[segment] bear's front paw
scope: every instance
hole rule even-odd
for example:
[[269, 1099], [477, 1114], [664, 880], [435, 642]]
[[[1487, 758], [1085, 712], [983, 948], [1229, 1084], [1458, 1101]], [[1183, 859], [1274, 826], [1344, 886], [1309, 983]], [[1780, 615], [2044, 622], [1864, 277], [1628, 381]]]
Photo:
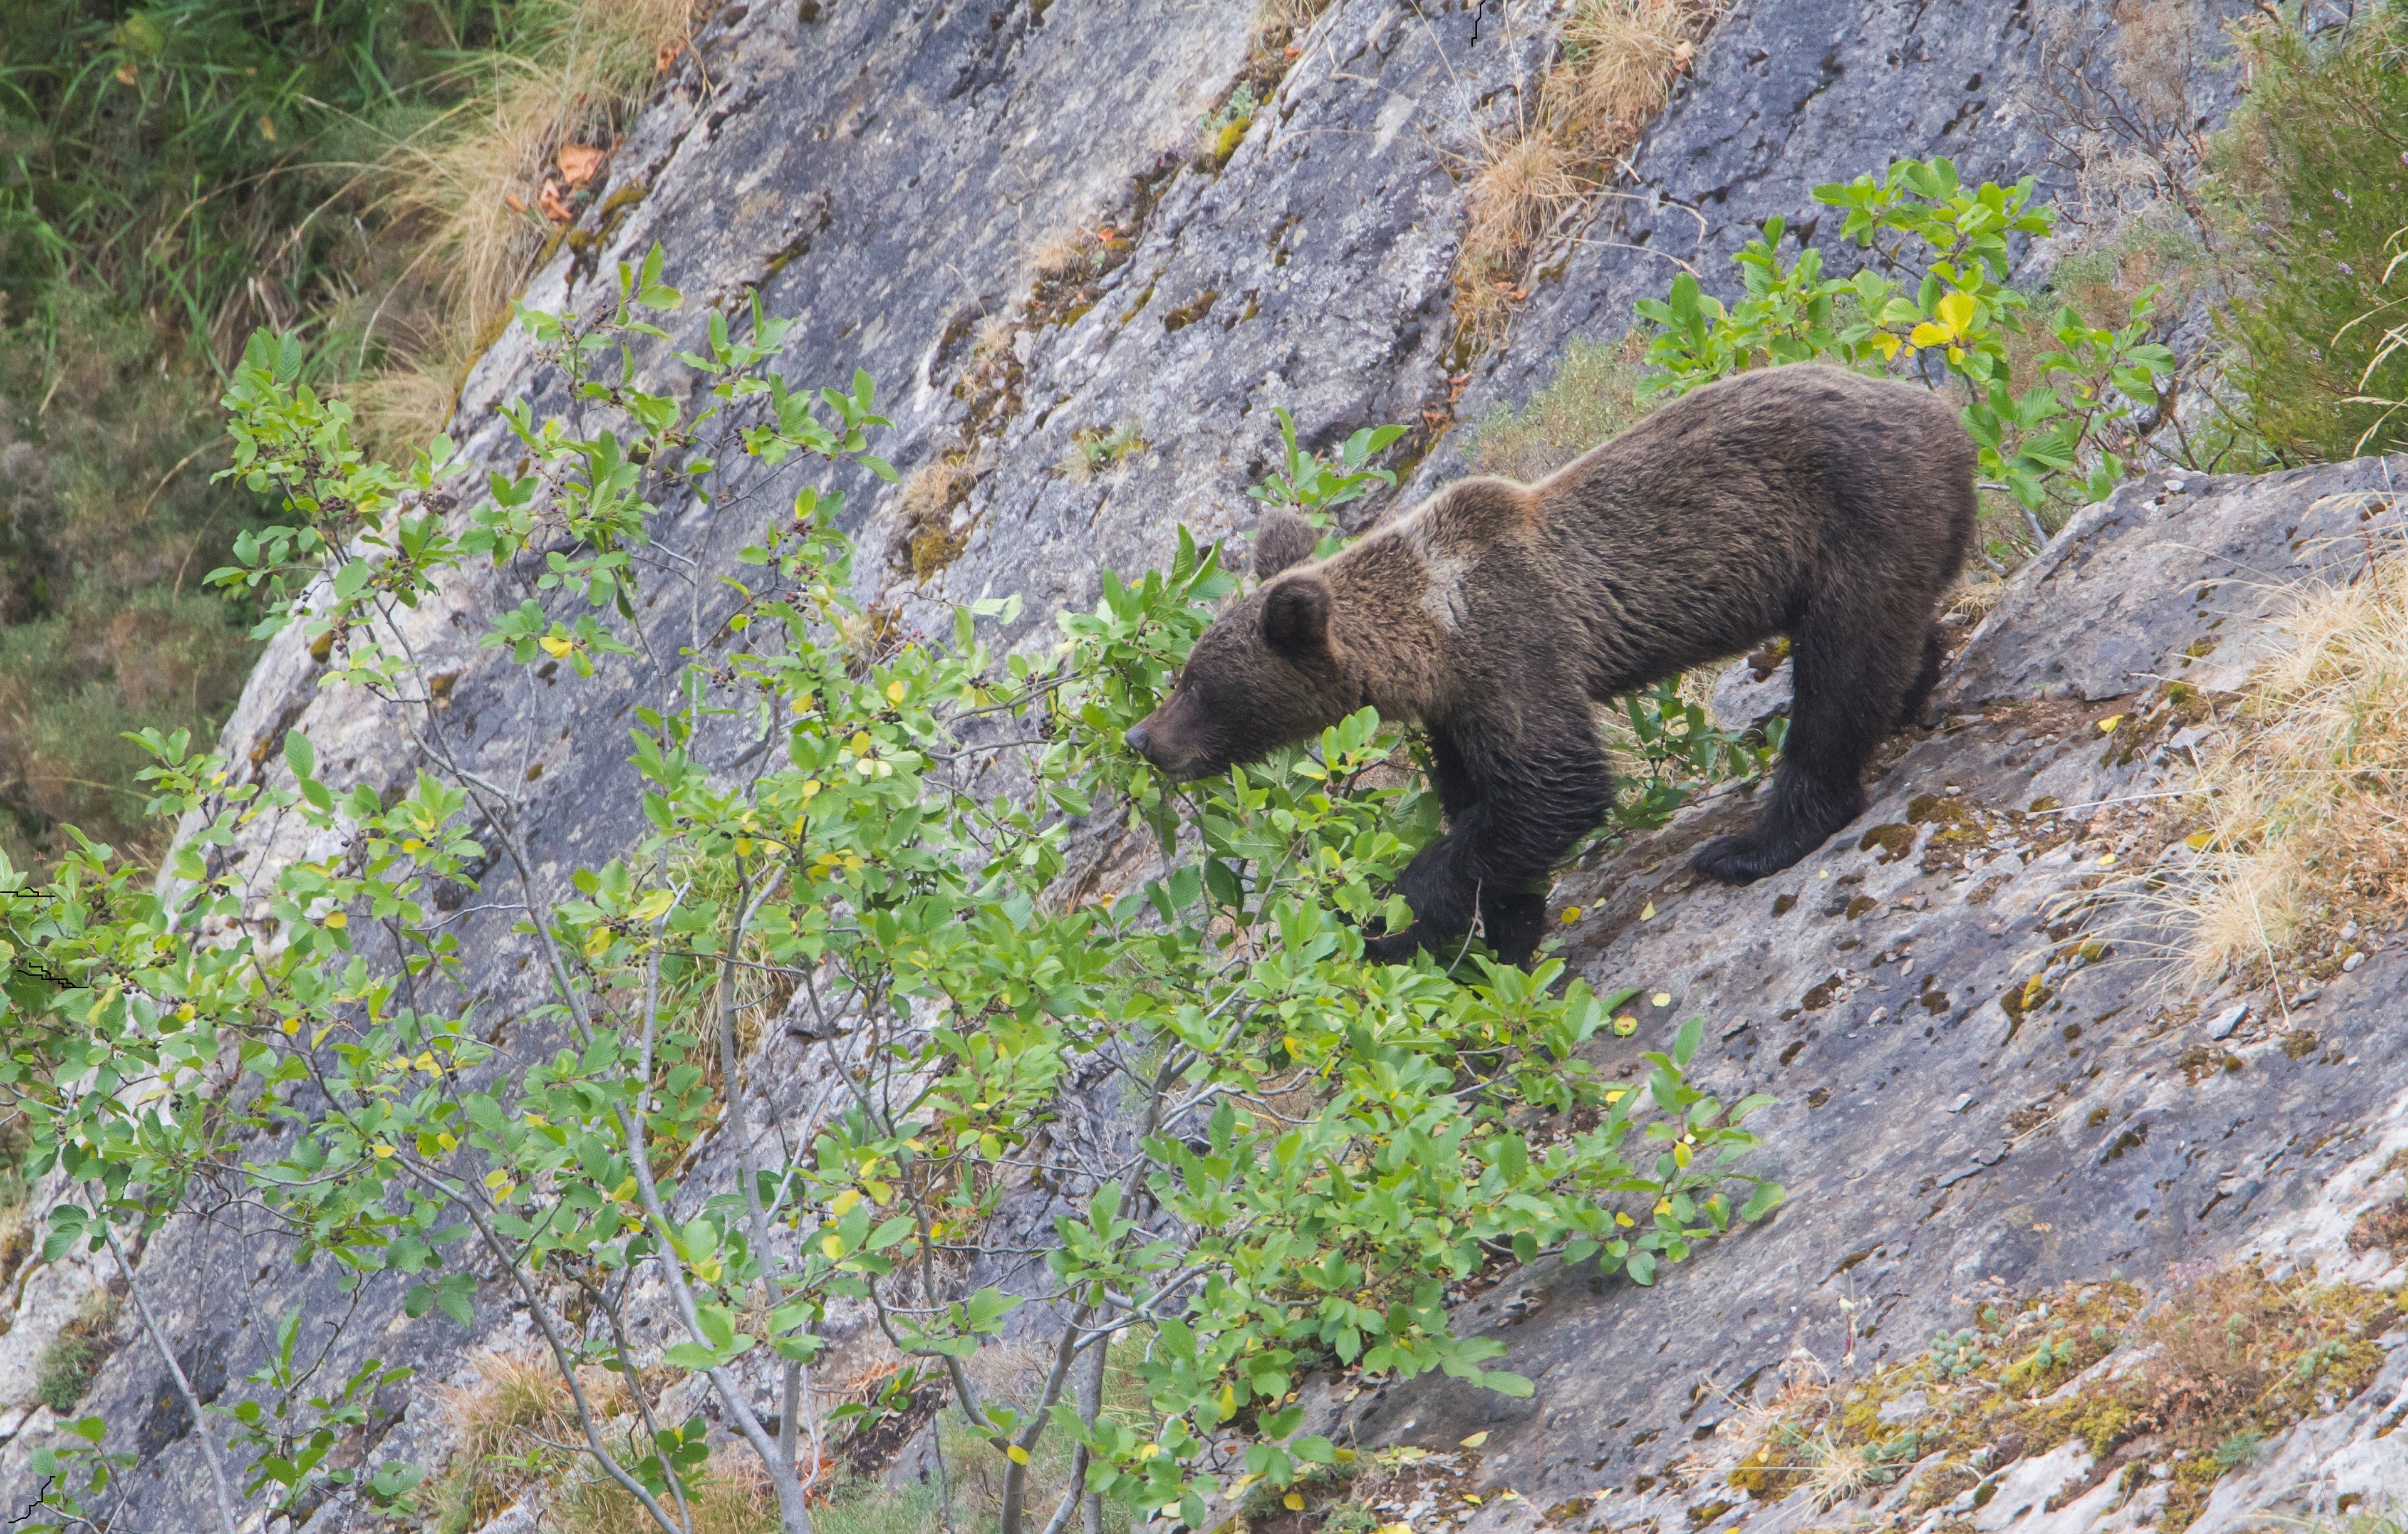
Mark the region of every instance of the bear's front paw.
[[1365, 962], [1384, 964], [1410, 963], [1421, 948], [1416, 929], [1409, 927], [1398, 933], [1365, 933]]
[[1693, 854], [1690, 863], [1693, 870], [1706, 878], [1729, 886], [1744, 885], [1785, 867], [1796, 861], [1795, 856], [1784, 860], [1756, 838], [1747, 835], [1726, 835], [1705, 843]]

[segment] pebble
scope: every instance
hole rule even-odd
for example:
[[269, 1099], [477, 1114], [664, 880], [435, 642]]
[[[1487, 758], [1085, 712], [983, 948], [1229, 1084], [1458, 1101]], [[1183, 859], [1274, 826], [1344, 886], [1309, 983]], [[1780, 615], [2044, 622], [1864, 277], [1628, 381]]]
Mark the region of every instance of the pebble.
[[2358, 951], [2352, 951], [2343, 962], [2342, 968], [2344, 973], [2354, 972], [2364, 962], [2365, 955]]
[[1942, 1111], [1952, 1115], [1960, 1113], [1970, 1107], [1973, 1100], [1973, 1095], [1970, 1092], [1961, 1094]]
[[1877, 1006], [1869, 1016], [1866, 1020], [1868, 1025], [1877, 1025], [1885, 1021], [1888, 1016], [1888, 1009], [1885, 1006]]
[[2242, 1002], [2230, 1007], [2216, 1017], [2208, 1026], [2207, 1036], [2213, 1040], [2221, 1040], [2229, 1036], [2249, 1013], [2249, 1005]]
[[1877, 1411], [1878, 1420], [1885, 1425], [1895, 1425], [1919, 1418], [1928, 1411], [1928, 1397], [1924, 1392], [1914, 1391], [1899, 1397], [1882, 1405]]

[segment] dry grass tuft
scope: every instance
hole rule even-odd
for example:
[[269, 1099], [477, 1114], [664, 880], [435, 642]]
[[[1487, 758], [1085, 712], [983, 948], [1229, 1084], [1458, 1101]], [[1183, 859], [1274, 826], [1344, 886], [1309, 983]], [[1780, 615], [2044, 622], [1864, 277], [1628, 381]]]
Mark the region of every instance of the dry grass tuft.
[[1466, 199], [1469, 219], [1458, 265], [1456, 313], [1460, 324], [1484, 344], [1501, 334], [1514, 309], [1526, 296], [1520, 281], [1535, 245], [1557, 220], [1581, 204], [1589, 187], [1578, 172], [1578, 155], [1554, 134], [1542, 129], [1528, 131], [1491, 151], [1470, 181]]
[[[688, 1499], [693, 1534], [774, 1534], [780, 1527], [775, 1493], [766, 1471], [748, 1451], [738, 1449], [710, 1459]], [[638, 1501], [608, 1476], [589, 1466], [569, 1480], [548, 1498], [548, 1510], [560, 1534], [615, 1534], [652, 1527]]]
[[1573, 135], [1605, 160], [1625, 152], [1666, 102], [1675, 82], [1695, 60], [1698, 36], [1712, 12], [1689, 0], [1577, 0], [1563, 24], [1562, 55], [1546, 83], [1549, 95]]
[[1483, 138], [1466, 194], [1469, 222], [1457, 263], [1455, 311], [1459, 335], [1469, 348], [1484, 347], [1500, 337], [1526, 293], [1535, 257], [1560, 223], [1577, 214], [1661, 109], [1680, 76], [1693, 65], [1699, 41], [1721, 13], [1725, 0], [1575, 0], [1563, 24], [1560, 56], [1541, 85], [1537, 109], [1514, 132]]
[[2174, 947], [2191, 981], [2207, 986], [2238, 970], [2254, 978], [2304, 958], [2338, 961], [2341, 937], [2356, 924], [2396, 924], [2408, 904], [2408, 558], [2394, 551], [2350, 585], [2321, 588], [2303, 598], [2285, 625], [2289, 641], [2282, 656], [2263, 673], [2235, 717], [2232, 743], [2203, 774], [2199, 801], [2203, 828], [2188, 839], [2200, 857], [2161, 893], [2161, 919], [2177, 932]]
[[1852, 1501], [1876, 1483], [1875, 1477], [1880, 1468], [1864, 1444], [1822, 1444], [1812, 1448], [1813, 1469], [1806, 1486], [1818, 1511], [1827, 1512], [1845, 1502]]
[[[573, 1397], [549, 1353], [534, 1351], [487, 1354], [475, 1362], [476, 1382], [462, 1387], [437, 1386], [433, 1395], [456, 1435], [446, 1495], [468, 1515], [466, 1527], [474, 1527], [501, 1512], [525, 1489], [557, 1469], [557, 1455], [538, 1440], [571, 1443], [582, 1441]], [[603, 1369], [581, 1370], [579, 1381], [597, 1418], [632, 1411], [632, 1401], [621, 1377]]]
[[391, 303], [379, 313], [394, 362], [351, 390], [366, 437], [388, 451], [422, 441], [447, 419], [469, 363], [499, 335], [510, 303], [536, 260], [604, 186], [617, 127], [644, 86], [681, 57], [692, 33], [692, 0], [556, 0], [529, 49], [490, 54], [490, 73], [459, 107], [386, 149], [382, 158], [385, 210], [412, 250]]
[[[684, 45], [690, 29], [690, 0], [577, 0], [564, 7], [544, 45], [530, 58], [503, 65], [488, 87], [425, 133], [395, 148], [390, 163], [398, 179], [397, 210], [425, 220], [424, 253], [441, 265], [468, 329], [475, 330], [506, 307], [547, 231], [533, 213], [556, 162], [566, 183], [574, 168], [561, 157], [585, 138], [605, 137], [627, 99]], [[579, 155], [589, 182], [598, 167]]]
[[1056, 231], [1039, 239], [1027, 253], [1025, 261], [1033, 283], [1059, 280], [1090, 266], [1099, 247], [1094, 234], [1083, 229], [1073, 228]]
[[968, 528], [954, 526], [955, 512], [964, 504], [977, 482], [979, 468], [975, 453], [956, 450], [928, 461], [905, 479], [896, 493], [896, 529], [889, 555], [897, 568], [908, 569], [916, 581], [924, 581], [949, 565], [966, 546]]
[[1950, 592], [1943, 612], [1946, 615], [1960, 615], [1965, 623], [1977, 623], [1995, 609], [2003, 596], [2005, 582], [1995, 574], [1983, 572], [1962, 581]]

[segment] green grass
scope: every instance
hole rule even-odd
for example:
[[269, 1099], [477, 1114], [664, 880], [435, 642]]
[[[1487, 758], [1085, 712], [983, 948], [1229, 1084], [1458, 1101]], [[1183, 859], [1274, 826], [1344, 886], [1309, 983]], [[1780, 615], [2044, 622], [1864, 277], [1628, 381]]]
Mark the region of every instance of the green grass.
[[54, 857], [71, 825], [139, 858], [155, 855], [133, 775], [146, 760], [122, 735], [145, 727], [215, 734], [255, 658], [243, 632], [256, 615], [224, 606], [203, 584], [244, 528], [267, 519], [253, 495], [209, 480], [227, 458], [218, 396], [248, 334], [263, 326], [301, 336], [313, 384], [351, 391], [372, 419], [396, 418], [416, 440], [450, 404], [449, 387], [410, 386], [464, 369], [477, 326], [444, 275], [480, 262], [491, 286], [514, 285], [551, 225], [505, 203], [532, 200], [543, 167], [564, 137], [601, 140], [685, 18], [678, 0], [0, 0], [0, 852], [22, 866]]
[[213, 372], [138, 319], [114, 315], [101, 303], [80, 298], [57, 305], [50, 347], [36, 346], [30, 323], [0, 334], [0, 848], [22, 867], [56, 852], [68, 822], [110, 844], [150, 853], [134, 775], [142, 759], [122, 732], [150, 726], [208, 735], [221, 724], [252, 661], [243, 614], [203, 587], [203, 577], [224, 557], [235, 535], [260, 517], [255, 497], [209, 477], [225, 461]]
[[1645, 370], [1628, 344], [1574, 340], [1547, 386], [1517, 411], [1499, 405], [1472, 426], [1467, 452], [1473, 470], [1526, 483], [1535, 482], [1627, 428], [1646, 412], [1634, 392]]
[[35, 1394], [36, 1400], [63, 1417], [74, 1411], [115, 1346], [113, 1335], [119, 1301], [105, 1289], [93, 1289], [77, 1318], [64, 1325], [39, 1360]]
[[2408, 438], [2408, 417], [2386, 402], [2408, 398], [2408, 350], [2386, 351], [2386, 329], [2408, 320], [2408, 264], [2391, 268], [2408, 240], [2408, 166], [2403, 166], [2401, 123], [2408, 121], [2408, 72], [2401, 68], [2408, 19], [2397, 4], [2363, 10], [2355, 24], [2311, 42], [2293, 27], [2260, 26], [2243, 33], [2253, 85], [2214, 157], [2220, 181], [2241, 202], [2236, 244], [2248, 253], [2243, 292], [2223, 317], [2235, 356], [2230, 380], [2249, 398], [2254, 428], [2276, 460], [2294, 462], [2390, 450]]

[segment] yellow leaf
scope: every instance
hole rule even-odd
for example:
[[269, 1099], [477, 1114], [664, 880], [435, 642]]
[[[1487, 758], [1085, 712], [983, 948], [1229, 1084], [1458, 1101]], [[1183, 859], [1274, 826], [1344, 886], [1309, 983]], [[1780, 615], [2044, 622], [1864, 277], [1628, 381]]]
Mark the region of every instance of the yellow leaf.
[[374, 1155], [379, 1159], [389, 1159], [396, 1154], [394, 1148], [389, 1144], [379, 1142], [374, 1144], [372, 1148]]
[[1484, 1443], [1488, 1436], [1487, 1431], [1484, 1430], [1475, 1433], [1459, 1440], [1462, 1447], [1471, 1449], [1477, 1449]]
[[1688, 1145], [1676, 1142], [1672, 1151], [1677, 1165], [1685, 1169], [1690, 1164], [1693, 1154]]
[[1605, 1099], [1607, 1106], [1611, 1107], [1618, 1103], [1627, 1094], [1625, 1091], [1618, 1089], [1607, 1092]]
[[831, 1214], [840, 1219], [859, 1203], [862, 1195], [858, 1191], [849, 1189], [839, 1194], [830, 1204]]
[[903, 683], [898, 680], [890, 683], [885, 690], [885, 694], [889, 701], [896, 703], [900, 703], [907, 693]]
[[1670, 1211], [1671, 1207], [1669, 1199], [1659, 1199], [1658, 1203], [1651, 1212], [1656, 1215], [1661, 1215]]
[[2213, 844], [2215, 835], [2210, 832], [2200, 832], [2185, 838], [2186, 845], [2193, 850], [2203, 850]]
[[1627, 1228], [1635, 1225], [1636, 1222], [1632, 1217], [1624, 1212], [1617, 1211], [1614, 1216], [1615, 1223], [1619, 1227]]
[[2119, 724], [2123, 716], [2119, 714], [2106, 717], [2099, 721], [2098, 728], [2102, 733], [2112, 732]]
[[631, 1176], [623, 1181], [609, 1195], [613, 1202], [628, 1202], [635, 1197], [638, 1190], [637, 1179]]
[[1011, 1444], [1007, 1447], [1007, 1455], [1013, 1463], [1025, 1466], [1030, 1462], [1030, 1455], [1027, 1450], [1017, 1444]]
[[1951, 338], [1951, 333], [1941, 326], [1927, 321], [1914, 326], [1909, 338], [1914, 346], [1923, 347], [1946, 343]]
[[1293, 1511], [1302, 1511], [1304, 1504], [1303, 1497], [1297, 1492], [1290, 1492], [1282, 1498], [1283, 1506]]
[[1871, 342], [1886, 361], [1895, 359], [1902, 344], [1900, 338], [1891, 332], [1883, 331], [1875, 333]]
[[1462, 1497], [1463, 1500], [1476, 1506], [1482, 1504], [1483, 1498], [1475, 1494], [1464, 1493]]
[[507, 1170], [496, 1168], [488, 1172], [483, 1179], [485, 1185], [490, 1189], [500, 1187], [509, 1179]]
[[1971, 295], [1957, 289], [1941, 297], [1937, 307], [1940, 318], [1956, 335], [1962, 336], [1968, 333], [1974, 321], [1977, 310], [1976, 302]]
[[841, 1260], [844, 1251], [844, 1244], [841, 1237], [831, 1232], [824, 1237], [821, 1243], [822, 1252], [831, 1261]]
[[1570, 906], [1564, 910], [1561, 917], [1562, 921], [1566, 924], [1570, 924], [1576, 922], [1582, 915], [1582, 908], [1577, 906]]
[[[1383, 1526], [1373, 1532], [1375, 1534], [1415, 1534], [1409, 1524], [1398, 1523]], [[2403, 1294], [2408, 1294], [2408, 1290], [2403, 1290]]]
[[323, 925], [329, 929], [340, 930], [348, 926], [348, 916], [345, 912], [338, 911], [328, 914], [323, 919]]
[[1629, 1036], [1637, 1031], [1638, 1021], [1634, 1016], [1626, 1015], [1615, 1018], [1613, 1025], [1616, 1035], [1622, 1036]]
[[1651, 901], [1645, 904], [1641, 914], [1641, 921], [1651, 920], [1656, 916], [1656, 909]]
[[2104, 868], [2114, 866], [2118, 860], [2116, 853], [2109, 852], [2102, 855], [2098, 861], [2098, 866]]
[[538, 641], [540, 647], [556, 658], [566, 657], [574, 649], [573, 644], [566, 640], [552, 636], [546, 636]]
[[1657, 992], [1652, 998], [1652, 1005], [1660, 1008], [1670, 1005], [1672, 998], [1669, 992]]

